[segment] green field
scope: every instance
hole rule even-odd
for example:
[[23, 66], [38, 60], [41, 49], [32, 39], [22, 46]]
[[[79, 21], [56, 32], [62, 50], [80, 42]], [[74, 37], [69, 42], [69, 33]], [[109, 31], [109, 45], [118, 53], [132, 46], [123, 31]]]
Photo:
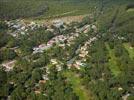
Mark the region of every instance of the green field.
[[79, 100], [92, 100], [92, 97], [89, 91], [90, 90], [88, 90], [85, 88], [84, 87], [82, 84], [82, 79], [78, 76], [77, 75], [75, 72], [69, 71], [65, 71], [64, 74], [67, 78], [70, 83], [71, 83], [73, 88], [75, 92], [79, 97]]
[[117, 58], [115, 57], [114, 50], [110, 49], [109, 45], [107, 43], [106, 45], [107, 49], [109, 52], [109, 57], [112, 59], [109, 59], [109, 63], [108, 64], [110, 69], [113, 74], [113, 75], [118, 76], [118, 73], [119, 75], [121, 71], [120, 70], [118, 65], [117, 64]]
[[128, 9], [127, 12], [134, 12], [134, 8], [130, 8], [132, 9]]
[[134, 48], [130, 46], [131, 45], [127, 43], [125, 44], [124, 45], [124, 46], [128, 52], [130, 57], [130, 58], [134, 60]]

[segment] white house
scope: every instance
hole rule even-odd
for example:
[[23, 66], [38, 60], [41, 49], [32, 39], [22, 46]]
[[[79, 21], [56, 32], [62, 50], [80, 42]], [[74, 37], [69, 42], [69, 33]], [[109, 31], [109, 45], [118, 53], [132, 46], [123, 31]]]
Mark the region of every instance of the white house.
[[54, 20], [53, 23], [54, 26], [58, 28], [59, 28], [65, 23], [61, 20]]

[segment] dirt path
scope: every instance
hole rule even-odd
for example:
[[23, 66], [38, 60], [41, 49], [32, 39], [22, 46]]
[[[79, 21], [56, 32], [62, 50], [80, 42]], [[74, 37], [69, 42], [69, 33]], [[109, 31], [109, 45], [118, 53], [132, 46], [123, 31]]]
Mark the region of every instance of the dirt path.
[[73, 16], [62, 17], [58, 18], [50, 19], [49, 21], [49, 19], [45, 21], [50, 22], [52, 22], [54, 20], [59, 20], [59, 19], [65, 22], [66, 23], [70, 23], [74, 21], [80, 22], [83, 18], [83, 17], [88, 16], [87, 14], [85, 15]]
[[63, 16], [77, 12], [79, 10], [73, 10], [75, 11], [71, 11], [60, 14], [55, 15], [46, 17], [46, 19], [55, 18]]

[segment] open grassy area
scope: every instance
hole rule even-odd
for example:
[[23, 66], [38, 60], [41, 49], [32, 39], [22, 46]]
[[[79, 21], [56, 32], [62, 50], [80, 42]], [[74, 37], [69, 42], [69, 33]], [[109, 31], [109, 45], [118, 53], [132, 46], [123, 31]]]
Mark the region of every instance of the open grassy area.
[[110, 48], [108, 44], [106, 44], [107, 50], [109, 51], [109, 55], [111, 59], [109, 59], [109, 63], [108, 64], [110, 69], [114, 76], [115, 75], [116, 76], [121, 72], [118, 66], [117, 65], [117, 57], [116, 59], [114, 52], [114, 48], [113, 50], [111, 49]]
[[130, 8], [132, 9], [128, 9], [127, 12], [134, 12], [134, 8]]
[[134, 48], [130, 46], [130, 44], [129, 43], [125, 43], [124, 46], [128, 52], [130, 57], [130, 58], [134, 60]]
[[70, 71], [65, 71], [64, 74], [68, 79], [69, 82], [71, 83], [74, 90], [79, 97], [80, 100], [92, 100], [92, 96], [90, 95], [90, 91], [86, 90], [84, 87], [81, 83], [82, 83], [82, 79], [74, 72]]

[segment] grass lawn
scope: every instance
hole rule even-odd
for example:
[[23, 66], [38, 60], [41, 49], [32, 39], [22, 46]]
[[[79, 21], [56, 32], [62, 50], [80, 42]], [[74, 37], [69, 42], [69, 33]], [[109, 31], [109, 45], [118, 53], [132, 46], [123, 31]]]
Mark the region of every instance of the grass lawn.
[[116, 76], [121, 72], [118, 66], [117, 65], [117, 58], [115, 56], [114, 50], [110, 49], [109, 45], [106, 43], [107, 50], [109, 51], [109, 55], [111, 59], [109, 59], [109, 63], [108, 64], [110, 69], [114, 76], [115, 75]]
[[126, 11], [128, 12], [134, 12], [134, 8], [131, 8]]
[[72, 86], [75, 92], [79, 97], [80, 100], [92, 100], [92, 96], [91, 95], [89, 90], [88, 92], [87, 88], [86, 90], [82, 84], [81, 85], [82, 80], [75, 72], [69, 71], [65, 71], [64, 74], [68, 79], [68, 80], [70, 83], [71, 85], [72, 83]]
[[128, 52], [130, 57], [130, 58], [134, 60], [134, 48], [131, 47], [129, 43], [125, 43], [124, 46]]

